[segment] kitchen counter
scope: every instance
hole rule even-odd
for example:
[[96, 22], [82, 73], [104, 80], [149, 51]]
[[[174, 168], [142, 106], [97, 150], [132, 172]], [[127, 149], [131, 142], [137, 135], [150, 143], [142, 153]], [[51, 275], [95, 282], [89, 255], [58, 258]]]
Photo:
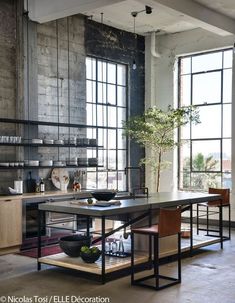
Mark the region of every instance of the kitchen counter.
[[4, 195], [0, 196], [0, 202], [3, 201], [5, 201], [9, 199], [12, 200], [17, 200], [22, 199], [22, 200], [26, 199], [39, 198], [47, 198], [59, 196], [75, 196], [79, 198], [85, 198], [90, 196], [90, 191], [87, 191], [75, 192], [71, 190], [66, 191], [62, 191], [58, 190], [59, 191], [47, 191], [44, 193], [25, 193], [21, 195]]

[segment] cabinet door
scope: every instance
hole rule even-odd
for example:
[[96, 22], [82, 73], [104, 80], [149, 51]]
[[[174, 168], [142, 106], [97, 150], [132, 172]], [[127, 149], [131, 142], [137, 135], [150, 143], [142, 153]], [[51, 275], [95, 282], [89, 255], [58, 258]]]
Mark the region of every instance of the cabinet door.
[[0, 201], [0, 248], [5, 248], [20, 245], [22, 244], [22, 201], [20, 200], [2, 200], [4, 201]]

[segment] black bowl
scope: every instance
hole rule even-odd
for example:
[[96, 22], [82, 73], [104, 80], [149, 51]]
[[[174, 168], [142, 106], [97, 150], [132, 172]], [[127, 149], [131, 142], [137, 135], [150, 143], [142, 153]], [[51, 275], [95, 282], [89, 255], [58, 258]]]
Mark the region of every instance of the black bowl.
[[95, 191], [91, 192], [91, 194], [96, 200], [101, 201], [108, 201], [114, 198], [117, 192], [115, 191], [107, 191], [103, 190], [105, 191]]
[[99, 258], [101, 254], [101, 251], [99, 251], [95, 253], [87, 253], [81, 252], [81, 257], [84, 262], [88, 263], [92, 263], [96, 262]]
[[80, 251], [82, 246], [87, 246], [89, 247], [91, 243], [91, 237], [89, 237], [81, 235], [70, 235], [72, 236], [67, 236], [60, 238], [59, 244], [61, 248], [68, 256], [73, 257], [79, 257], [80, 255]]

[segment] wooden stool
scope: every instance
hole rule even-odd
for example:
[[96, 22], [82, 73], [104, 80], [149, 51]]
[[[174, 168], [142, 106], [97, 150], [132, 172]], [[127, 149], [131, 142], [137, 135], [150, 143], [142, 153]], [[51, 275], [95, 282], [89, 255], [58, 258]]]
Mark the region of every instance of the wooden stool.
[[[159, 223], [155, 225], [149, 227], [133, 228], [131, 231], [131, 285], [137, 285], [153, 289], [158, 290], [180, 283], [181, 283], [181, 232], [180, 234], [181, 226], [181, 212], [180, 208], [174, 210], [170, 209], [160, 209], [159, 218]], [[154, 248], [154, 256], [153, 263], [154, 273], [152, 274], [135, 280], [134, 277], [135, 272], [134, 257], [134, 234], [141, 234], [146, 235], [153, 239]], [[178, 270], [178, 278], [160, 275], [159, 270], [159, 239], [168, 236], [175, 235], [178, 234], [178, 248], [177, 252]], [[150, 285], [143, 283], [141, 283], [149, 279], [155, 279], [155, 286]], [[170, 282], [161, 286], [160, 285], [160, 279], [169, 280]], [[150, 244], [149, 249], [150, 260], [152, 263], [152, 248]]]

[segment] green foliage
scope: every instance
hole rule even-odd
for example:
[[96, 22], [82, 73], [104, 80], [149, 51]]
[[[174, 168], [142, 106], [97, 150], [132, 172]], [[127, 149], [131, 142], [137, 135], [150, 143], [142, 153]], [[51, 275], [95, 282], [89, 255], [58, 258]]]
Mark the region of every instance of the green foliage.
[[170, 105], [166, 111], [154, 107], [146, 110], [143, 115], [129, 118], [124, 124], [124, 134], [135, 140], [138, 143], [147, 148], [150, 148], [154, 156], [152, 158], [142, 159], [140, 163], [149, 164], [157, 177], [156, 183], [157, 191], [159, 190], [160, 176], [160, 171], [166, 168], [167, 164], [162, 159], [163, 154], [173, 149], [180, 144], [174, 139], [174, 133], [176, 129], [189, 123], [190, 122], [199, 123], [199, 114], [197, 108], [191, 106], [174, 109]]

